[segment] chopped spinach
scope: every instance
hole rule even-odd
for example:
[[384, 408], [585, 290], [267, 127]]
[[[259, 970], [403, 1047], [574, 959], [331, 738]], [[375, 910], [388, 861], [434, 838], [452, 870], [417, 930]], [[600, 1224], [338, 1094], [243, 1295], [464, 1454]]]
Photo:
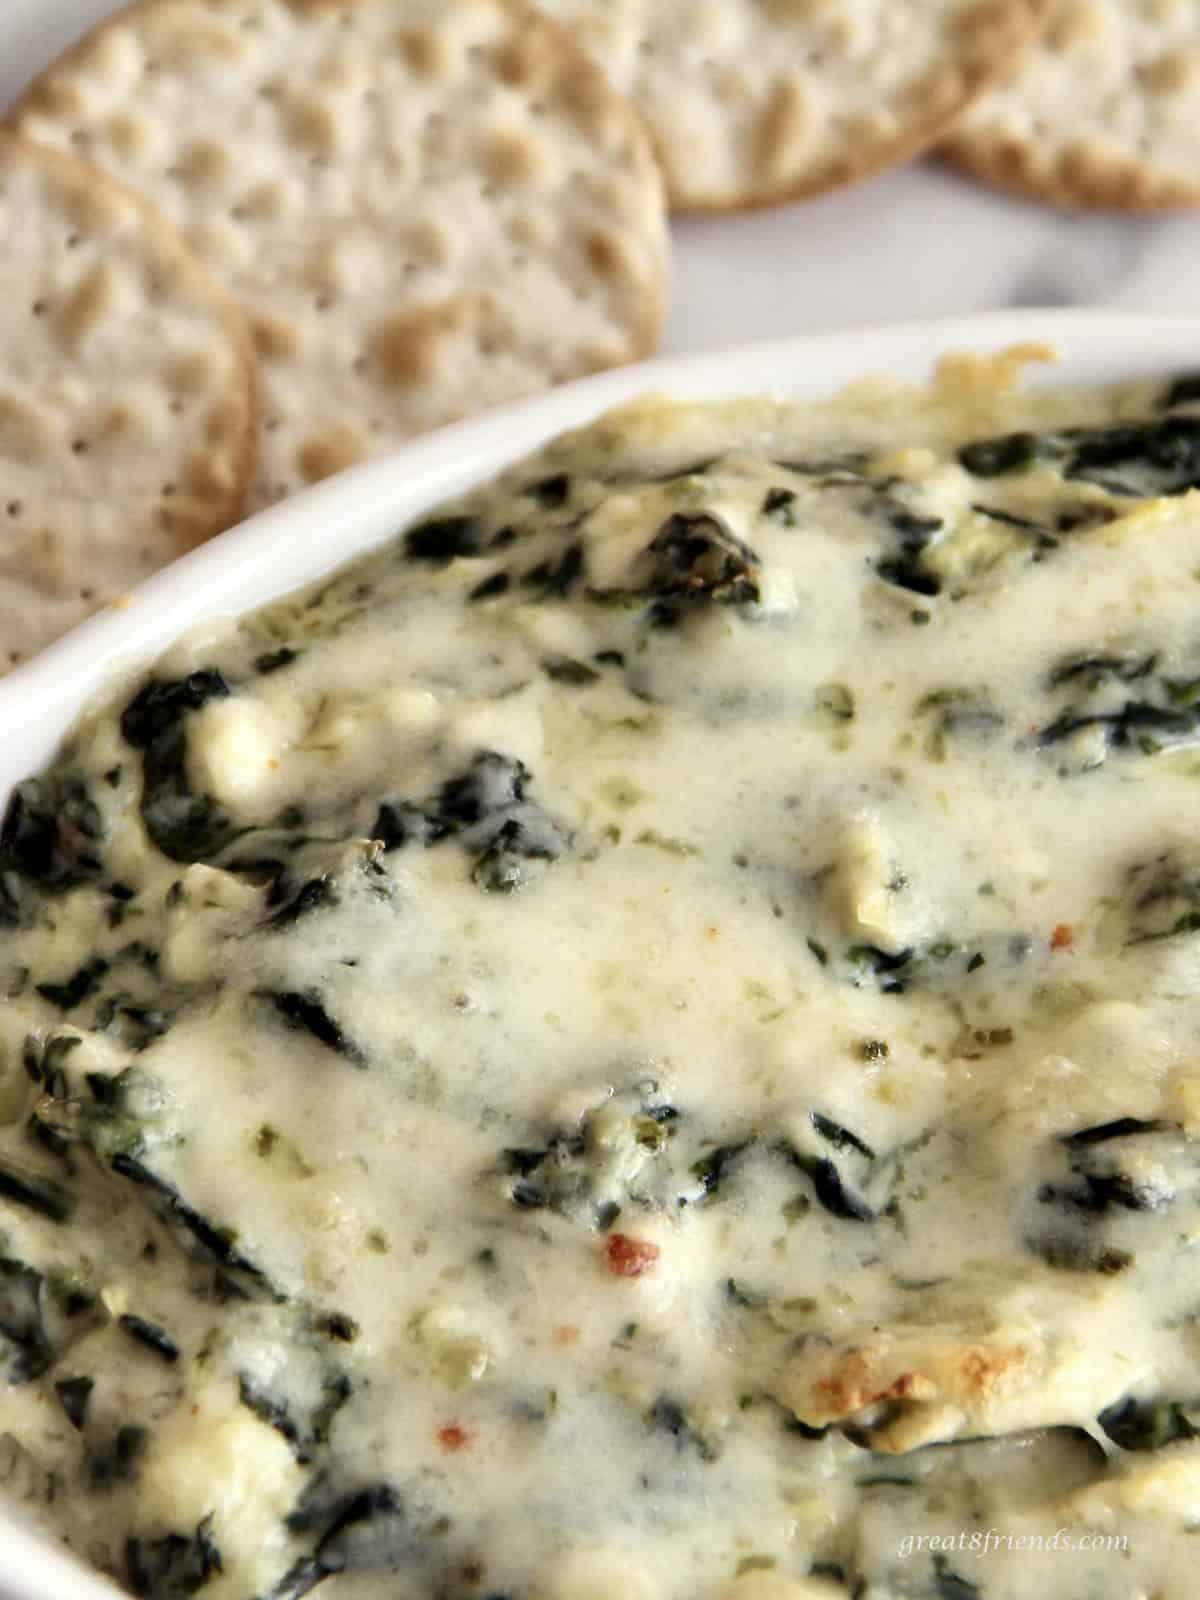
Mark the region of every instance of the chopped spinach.
[[872, 1175], [876, 1159], [875, 1152], [857, 1135], [814, 1109], [808, 1117], [813, 1136], [802, 1140], [799, 1136], [781, 1142], [781, 1149], [788, 1159], [811, 1180], [817, 1200], [828, 1213], [843, 1220], [864, 1223], [874, 1222], [879, 1214], [862, 1192]]
[[543, 812], [525, 818], [513, 817], [504, 822], [478, 858], [472, 871], [472, 880], [480, 887], [492, 893], [512, 893], [527, 886], [547, 864], [559, 858], [567, 848], [567, 840], [555, 823]]
[[1145, 498], [1179, 494], [1200, 484], [1200, 418], [1170, 416], [1164, 419], [1122, 423], [1094, 428], [1076, 428], [1040, 435], [1018, 433], [972, 442], [959, 451], [959, 462], [976, 477], [991, 477], [1026, 471], [1038, 462], [1053, 464], [1065, 479], [1092, 483], [1119, 497]]
[[577, 687], [587, 686], [600, 680], [600, 674], [593, 668], [584, 663], [562, 655], [554, 655], [542, 659], [542, 669], [550, 679], [568, 686]]
[[124, 1552], [127, 1583], [139, 1600], [185, 1600], [205, 1587], [213, 1576], [223, 1571], [221, 1554], [212, 1537], [213, 1518], [203, 1518], [192, 1535], [173, 1533], [152, 1539], [135, 1537], [127, 1539]]
[[15, 1386], [40, 1376], [79, 1339], [102, 1324], [106, 1316], [95, 1296], [70, 1279], [51, 1272], [44, 1275], [27, 1264], [8, 1258], [0, 1258], [0, 1340], [6, 1340], [11, 1347], [6, 1380]]
[[128, 1424], [118, 1428], [113, 1436], [91, 1441], [86, 1463], [89, 1484], [94, 1491], [110, 1490], [114, 1485], [135, 1482], [139, 1473], [141, 1461], [149, 1441], [149, 1431], [143, 1426]]
[[126, 741], [136, 749], [148, 752], [162, 738], [176, 729], [183, 714], [200, 709], [211, 701], [228, 697], [230, 689], [222, 674], [215, 668], [198, 670], [179, 680], [151, 679], [127, 706], [120, 718], [121, 732]]
[[854, 693], [847, 685], [837, 682], [829, 682], [818, 687], [815, 693], [815, 705], [836, 722], [845, 723], [853, 721], [856, 715], [856, 699]]
[[1098, 1244], [1085, 1238], [1063, 1233], [1037, 1236], [1027, 1240], [1030, 1249], [1055, 1270], [1079, 1273], [1094, 1273], [1105, 1276], [1115, 1276], [1133, 1265], [1133, 1256], [1127, 1251]]
[[42, 1175], [21, 1170], [7, 1164], [0, 1164], [0, 1200], [32, 1211], [55, 1223], [64, 1223], [73, 1209], [73, 1196], [56, 1181]]
[[464, 772], [446, 781], [429, 802], [387, 801], [381, 807], [372, 831], [386, 851], [407, 846], [428, 847], [452, 836], [474, 857], [472, 879], [487, 892], [509, 893], [529, 885], [549, 863], [560, 858], [570, 846], [569, 834], [546, 812], [526, 795], [532, 777], [523, 761], [493, 750], [479, 751]]
[[258, 655], [254, 661], [255, 670], [262, 676], [273, 674], [291, 664], [300, 657], [301, 652], [294, 648], [285, 646], [273, 651]]
[[[1070, 1177], [1044, 1183], [1039, 1191], [1039, 1201], [1098, 1217], [1115, 1208], [1137, 1212], [1157, 1211], [1170, 1206], [1178, 1189], [1196, 1180], [1186, 1140], [1160, 1123], [1124, 1118], [1061, 1137], [1059, 1141]], [[1155, 1159], [1156, 1180], [1138, 1179], [1122, 1168], [1132, 1138], [1139, 1153], [1149, 1147]]]
[[647, 1206], [658, 1189], [671, 1183], [672, 1170], [666, 1154], [676, 1134], [679, 1115], [676, 1108], [658, 1099], [657, 1085], [651, 1080], [626, 1089], [585, 1112], [576, 1126], [554, 1129], [540, 1144], [504, 1148], [498, 1170], [508, 1180], [507, 1198], [519, 1210], [551, 1209], [601, 1231], [611, 1227], [624, 1206]]
[[719, 1145], [710, 1150], [691, 1165], [690, 1172], [699, 1185], [699, 1200], [708, 1199], [718, 1193], [730, 1167], [751, 1145], [753, 1141], [746, 1139], [735, 1143]]
[[1113, 1244], [1111, 1230], [1127, 1213], [1145, 1218], [1170, 1212], [1179, 1193], [1197, 1188], [1197, 1165], [1187, 1140], [1170, 1126], [1133, 1118], [1122, 1118], [1062, 1135], [1055, 1143], [1054, 1158], [1061, 1170], [1042, 1182], [1037, 1192], [1039, 1214], [1025, 1240], [1031, 1249], [1056, 1269], [1113, 1274], [1133, 1265], [1132, 1252]]
[[268, 1600], [299, 1600], [333, 1574], [354, 1570], [393, 1571], [419, 1547], [420, 1531], [412, 1526], [403, 1502], [393, 1487], [383, 1482], [346, 1494], [336, 1493], [322, 1475], [311, 1485], [299, 1507], [286, 1519], [292, 1533], [317, 1532], [318, 1538], [312, 1553], [298, 1560], [272, 1592]]
[[153, 843], [169, 858], [184, 863], [210, 858], [231, 838], [235, 830], [227, 814], [209, 797], [192, 794], [186, 776], [186, 741], [183, 724], [186, 715], [230, 694], [229, 686], [218, 669], [200, 669], [179, 680], [152, 679], [127, 706], [119, 721], [125, 741], [142, 752], [143, 774], [142, 815]]
[[[825, 1561], [813, 1562], [808, 1575], [817, 1579], [824, 1579], [837, 1584], [846, 1584], [846, 1569], [837, 1562]], [[825, 1430], [820, 1430], [819, 1436], [823, 1436]]]
[[522, 492], [534, 500], [543, 509], [552, 510], [561, 508], [571, 496], [571, 481], [568, 473], [560, 472], [541, 479], [528, 485]]
[[824, 487], [831, 483], [838, 485], [845, 483], [859, 484], [864, 481], [869, 456], [864, 451], [850, 451], [835, 455], [808, 459], [774, 460], [776, 465], [799, 476], [824, 480], [819, 486]]
[[511, 580], [507, 572], [499, 571], [480, 581], [469, 593], [467, 598], [471, 602], [477, 602], [496, 597], [506, 592], [510, 586]]
[[1146, 700], [1128, 699], [1120, 708], [1112, 712], [1090, 713], [1071, 707], [1038, 732], [1038, 744], [1042, 749], [1059, 745], [1090, 729], [1102, 730], [1107, 748], [1144, 755], [1153, 755], [1194, 745], [1200, 737], [1200, 705], [1184, 710], [1165, 707]]
[[381, 842], [386, 852], [411, 845], [426, 847], [444, 838], [449, 830], [415, 804], [407, 802], [385, 801], [381, 806], [371, 830], [371, 837]]
[[403, 1504], [391, 1485], [379, 1484], [363, 1490], [340, 1507], [333, 1523], [322, 1536], [316, 1551], [317, 1564], [327, 1573], [358, 1570], [392, 1570], [402, 1556], [409, 1553], [412, 1536]]
[[634, 484], [640, 486], [653, 483], [670, 483], [687, 478], [704, 476], [723, 460], [722, 456], [711, 456], [693, 460], [677, 466], [664, 467], [661, 471], [650, 471], [641, 463], [633, 471], [620, 469], [603, 473], [603, 482], [610, 484]]
[[493, 751], [483, 751], [475, 757], [465, 773], [446, 782], [438, 794], [434, 809], [436, 819], [446, 832], [468, 827], [524, 801], [530, 776], [528, 768], [521, 760]]
[[266, 1274], [237, 1248], [233, 1231], [215, 1224], [186, 1202], [177, 1189], [156, 1174], [135, 1156], [126, 1152], [119, 1152], [110, 1159], [111, 1170], [118, 1176], [146, 1191], [152, 1196], [158, 1214], [187, 1252], [218, 1265], [232, 1280], [241, 1293], [267, 1293], [276, 1299], [282, 1298], [271, 1286]]
[[945, 761], [948, 750], [960, 742], [969, 741], [982, 744], [994, 739], [1004, 726], [1004, 717], [992, 706], [986, 692], [954, 687], [932, 691], [925, 695], [916, 706], [916, 715], [929, 718], [930, 728], [925, 743], [925, 751], [934, 761]]
[[339, 1342], [352, 1343], [358, 1337], [360, 1330], [358, 1324], [346, 1314], [338, 1312], [330, 1312], [318, 1318], [316, 1324], [318, 1331]]
[[1187, 372], [1173, 381], [1160, 402], [1164, 409], [1172, 409], [1178, 406], [1200, 402], [1200, 374]]
[[[83, 1085], [69, 1086], [62, 1066], [45, 1075], [46, 1096], [38, 1107], [38, 1118], [53, 1119], [55, 1143], [83, 1142], [103, 1161], [117, 1152], [138, 1149], [144, 1141], [147, 1122], [153, 1121], [161, 1109], [163, 1090], [157, 1079], [132, 1066], [115, 1075], [91, 1071], [83, 1073]], [[46, 1042], [45, 1061], [57, 1054], [56, 1045], [76, 1045], [79, 1039], [56, 1037]], [[129, 1041], [131, 1048], [139, 1048], [137, 1041]], [[81, 1092], [86, 1086], [87, 1098]]]
[[358, 1066], [366, 1066], [366, 1056], [362, 1050], [330, 1015], [319, 992], [314, 989], [306, 991], [262, 991], [291, 1028], [306, 1032], [332, 1052], [341, 1056]]
[[353, 1391], [350, 1379], [343, 1373], [331, 1370], [322, 1375], [320, 1400], [310, 1408], [306, 1419], [302, 1421], [305, 1409], [299, 1401], [281, 1392], [278, 1387], [268, 1387], [242, 1372], [238, 1379], [240, 1401], [262, 1421], [281, 1434], [302, 1464], [311, 1460], [315, 1448], [327, 1441], [334, 1417], [350, 1398]]
[[268, 904], [277, 907], [267, 919], [268, 925], [276, 929], [290, 927], [308, 912], [337, 902], [328, 874], [308, 879], [297, 887], [286, 870], [275, 879], [268, 896]]
[[981, 503], [972, 503], [970, 507], [971, 511], [990, 520], [1015, 529], [1039, 535], [1038, 543], [1051, 548], [1056, 547], [1057, 541], [1050, 537], [1039, 524], [1029, 519], [993, 506], [988, 506]]
[[0, 867], [0, 926], [15, 927], [20, 925], [24, 912], [25, 896], [20, 876], [10, 869]]
[[1025, 471], [1032, 467], [1039, 457], [1039, 442], [1037, 436], [1028, 432], [1018, 432], [997, 437], [973, 442], [959, 449], [958, 458], [961, 465], [974, 476], [988, 478]]
[[1160, 421], [1120, 424], [1102, 428], [1067, 430], [1061, 437], [1067, 449], [1063, 477], [1096, 483], [1113, 494], [1140, 498], [1179, 494], [1200, 484], [1200, 418], [1169, 417]]
[[118, 1325], [132, 1339], [170, 1364], [177, 1362], [180, 1354], [179, 1347], [161, 1326], [132, 1313], [125, 1313], [118, 1318]]
[[106, 997], [96, 1012], [96, 1027], [114, 1035], [131, 1050], [140, 1052], [165, 1033], [169, 1024], [169, 1015], [155, 1007], [133, 1004], [123, 993]]
[[633, 564], [627, 589], [589, 591], [594, 600], [645, 599], [653, 602], [650, 619], [664, 627], [678, 620], [686, 607], [705, 602], [737, 606], [757, 603], [760, 597], [759, 556], [712, 512], [675, 513], [664, 522]]
[[541, 599], [565, 598], [576, 585], [583, 575], [586, 563], [582, 544], [577, 541], [570, 544], [558, 559], [546, 559], [536, 564], [520, 575], [520, 583], [525, 587], [541, 590]]
[[53, 1363], [54, 1351], [44, 1323], [42, 1309], [42, 1275], [24, 1263], [0, 1257], [0, 1337], [13, 1348], [7, 1369], [7, 1381], [11, 1384], [21, 1384], [41, 1375]]
[[942, 519], [917, 514], [893, 501], [886, 489], [881, 486], [874, 503], [884, 515], [898, 542], [897, 553], [883, 558], [877, 563], [876, 572], [886, 583], [929, 598], [941, 593], [942, 579], [925, 561], [925, 554], [931, 542], [944, 526]]
[[766, 493], [760, 509], [760, 514], [769, 517], [787, 527], [795, 527], [795, 517], [793, 507], [797, 497], [795, 490], [775, 486]]
[[660, 1395], [646, 1414], [646, 1425], [653, 1431], [667, 1433], [674, 1441], [678, 1452], [691, 1451], [703, 1462], [713, 1462], [720, 1454], [719, 1446], [694, 1420], [679, 1402], [668, 1395]]
[[723, 1286], [725, 1298], [732, 1304], [742, 1309], [754, 1310], [762, 1308], [767, 1302], [767, 1297], [760, 1292], [749, 1290], [743, 1284], [733, 1277], [727, 1277]]
[[484, 538], [484, 527], [480, 518], [472, 515], [451, 515], [428, 519], [410, 530], [404, 537], [403, 548], [407, 559], [441, 567], [448, 565], [457, 557], [472, 557], [482, 552]]
[[1194, 1404], [1186, 1406], [1178, 1402], [1164, 1399], [1143, 1400], [1127, 1397], [1103, 1410], [1096, 1419], [1108, 1437], [1122, 1449], [1134, 1452], [1156, 1451], [1172, 1443], [1200, 1438], [1200, 1413]]
[[42, 982], [36, 985], [36, 992], [52, 1004], [65, 1011], [76, 1008], [94, 993], [109, 970], [109, 963], [101, 957], [93, 957], [79, 968], [63, 983]]
[[68, 776], [54, 774], [20, 783], [11, 794], [0, 833], [0, 920], [12, 925], [20, 920], [24, 897], [23, 880], [49, 893], [61, 893], [100, 878], [103, 868], [95, 849], [102, 832], [101, 814], [81, 780]]
[[984, 1600], [984, 1592], [979, 1585], [961, 1576], [952, 1568], [944, 1555], [937, 1553], [932, 1558], [935, 1592], [939, 1600]]
[[1167, 1125], [1159, 1121], [1150, 1121], [1129, 1117], [1124, 1117], [1104, 1123], [1091, 1126], [1060, 1137], [1062, 1143], [1069, 1148], [1092, 1145], [1139, 1134], [1162, 1132]]
[[60, 1379], [55, 1382], [54, 1388], [67, 1418], [76, 1429], [82, 1430], [86, 1422], [91, 1393], [94, 1387], [94, 1380], [86, 1376]]
[[1129, 887], [1126, 895], [1127, 913], [1127, 929], [1124, 940], [1126, 947], [1135, 947], [1200, 932], [1200, 870], [1168, 853], [1135, 867], [1129, 874]]
[[810, 1114], [813, 1126], [822, 1139], [840, 1151], [855, 1151], [871, 1160], [875, 1160], [875, 1153], [866, 1143], [850, 1131], [818, 1112], [814, 1111]]
[[886, 951], [875, 945], [862, 944], [850, 947], [847, 953], [848, 962], [863, 976], [872, 975], [877, 979], [879, 988], [883, 993], [898, 994], [905, 992], [910, 969], [917, 954], [915, 947], [906, 947], [894, 952]]
[[1131, 654], [1099, 653], [1067, 656], [1051, 672], [1047, 681], [1051, 688], [1080, 683], [1090, 692], [1107, 683], [1115, 681], [1129, 683], [1148, 677], [1157, 667], [1159, 657], [1155, 651], [1147, 654]]

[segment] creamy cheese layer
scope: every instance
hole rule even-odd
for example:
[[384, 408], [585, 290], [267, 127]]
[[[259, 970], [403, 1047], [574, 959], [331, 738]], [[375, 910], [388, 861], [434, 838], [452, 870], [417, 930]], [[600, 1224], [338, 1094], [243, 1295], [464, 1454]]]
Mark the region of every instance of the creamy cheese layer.
[[1190, 1597], [1200, 1505], [1200, 380], [1095, 393], [1020, 395], [1005, 364], [956, 364], [930, 392], [875, 384], [827, 407], [639, 405], [565, 439], [311, 590], [196, 634], [78, 724], [51, 770], [19, 787], [4, 822], [0, 864], [0, 1480], [85, 1557], [149, 1600], [552, 1600], [1026, 1600]]

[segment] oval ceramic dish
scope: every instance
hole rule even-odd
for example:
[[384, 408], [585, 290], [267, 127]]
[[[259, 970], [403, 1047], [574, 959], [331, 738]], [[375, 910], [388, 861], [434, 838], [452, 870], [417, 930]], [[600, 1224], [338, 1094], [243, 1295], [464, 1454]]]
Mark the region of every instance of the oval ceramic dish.
[[[1031, 341], [1054, 346], [1062, 356], [1057, 366], [1037, 369], [1031, 381], [1039, 384], [1094, 383], [1200, 368], [1200, 318], [1052, 311], [1003, 313], [937, 322], [861, 329], [648, 364], [611, 373], [428, 436], [394, 457], [346, 473], [218, 538], [143, 585], [121, 606], [100, 615], [0, 683], [0, 801], [16, 781], [44, 765], [85, 704], [114, 678], [133, 671], [187, 631], [259, 606], [322, 575], [388, 538], [428, 508], [497, 472], [559, 432], [582, 425], [613, 406], [652, 391], [688, 401], [766, 392], [790, 399], [817, 399], [854, 379], [877, 373], [923, 381], [938, 358], [951, 351], [991, 352]], [[26, 1527], [0, 1504], [0, 1600], [111, 1600], [115, 1589]]]

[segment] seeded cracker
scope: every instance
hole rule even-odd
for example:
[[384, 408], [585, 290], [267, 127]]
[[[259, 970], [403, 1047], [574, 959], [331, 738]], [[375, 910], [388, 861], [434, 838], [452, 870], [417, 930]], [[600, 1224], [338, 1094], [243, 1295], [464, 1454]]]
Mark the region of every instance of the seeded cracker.
[[947, 153], [976, 174], [1003, 187], [1062, 204], [1133, 210], [1155, 210], [1200, 204], [1200, 7], [1195, 0], [1070, 0], [1058, 6], [1043, 42], [1011, 83], [981, 103], [947, 142]]
[[260, 504], [390, 447], [403, 438], [496, 403], [647, 354], [655, 345], [663, 311], [667, 249], [661, 181], [639, 120], [561, 30], [510, 0], [147, 0], [100, 27], [34, 84], [12, 115], [28, 137], [76, 148], [144, 191], [177, 222], [196, 251], [237, 293], [250, 314], [263, 367], [265, 413]]
[[653, 131], [675, 210], [722, 210], [776, 203], [844, 185], [911, 156], [940, 136], [973, 98], [1016, 66], [1049, 0], [649, 0], [542, 0], [544, 10], [564, 22], [630, 96]]
[[238, 519], [253, 474], [256, 427], [253, 353], [236, 306], [192, 257], [169, 224], [140, 199], [81, 162], [0, 135], [0, 672], [6, 670], [163, 565]]

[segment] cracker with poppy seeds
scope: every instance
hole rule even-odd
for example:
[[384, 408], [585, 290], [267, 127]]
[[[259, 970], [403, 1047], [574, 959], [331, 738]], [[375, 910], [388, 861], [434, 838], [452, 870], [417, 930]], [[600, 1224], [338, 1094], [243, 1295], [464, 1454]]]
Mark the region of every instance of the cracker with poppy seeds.
[[515, 0], [142, 0], [99, 27], [36, 80], [11, 115], [25, 135], [79, 151], [145, 192], [174, 220], [197, 253], [236, 295], [250, 317], [263, 367], [264, 421], [256, 504], [263, 504], [426, 430], [491, 405], [646, 354], [656, 343], [664, 305], [667, 247], [661, 180], [641, 122], [563, 31]]
[[541, 0], [543, 9], [570, 27], [647, 120], [665, 170], [672, 207], [680, 211], [717, 211], [779, 203], [845, 185], [910, 157], [942, 135], [981, 92], [1014, 69], [1044, 16], [1047, 0], [929, 0], [902, 5], [892, 0]]
[[0, 134], [0, 671], [18, 663], [155, 570], [238, 519], [254, 471], [256, 433], [255, 361], [247, 330], [236, 305], [192, 256], [172, 226], [140, 198], [81, 161]]

